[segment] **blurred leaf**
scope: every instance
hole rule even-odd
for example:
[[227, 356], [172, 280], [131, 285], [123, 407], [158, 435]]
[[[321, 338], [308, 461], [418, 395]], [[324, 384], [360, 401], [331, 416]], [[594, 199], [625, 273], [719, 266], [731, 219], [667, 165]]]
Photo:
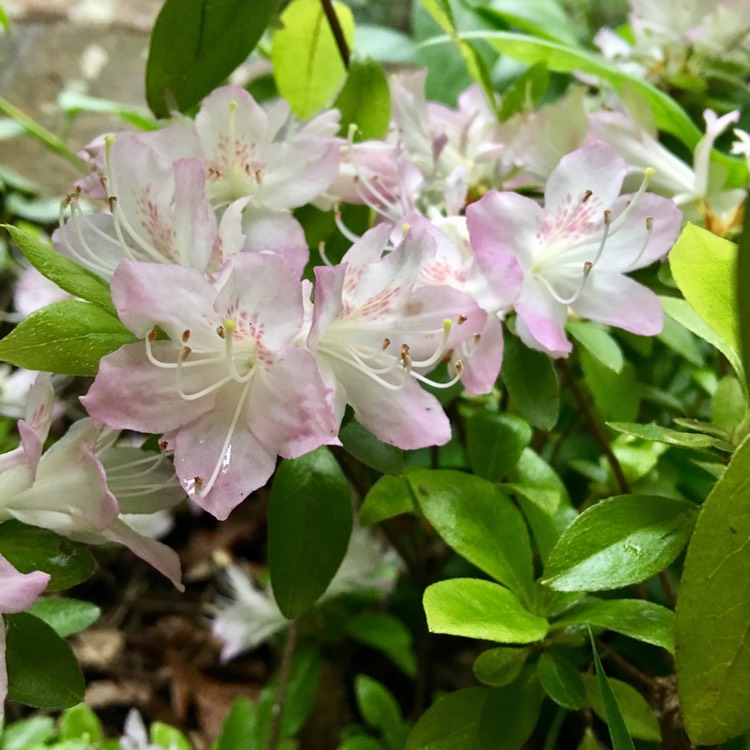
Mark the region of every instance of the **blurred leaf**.
[[557, 422], [559, 407], [559, 385], [550, 357], [542, 353], [529, 349], [513, 336], [505, 336], [505, 349], [502, 367], [502, 379], [509, 393], [512, 404], [531, 425], [543, 430], [551, 430]]
[[6, 658], [8, 678], [8, 697], [34, 707], [43, 708], [68, 708], [81, 702], [84, 696], [85, 682], [79, 666], [68, 644], [47, 624], [31, 614], [25, 612], [5, 615], [6, 631]]
[[472, 4], [481, 16], [499, 25], [506, 24], [526, 32], [535, 37], [544, 38], [569, 44], [576, 45], [578, 41], [573, 30], [574, 26], [556, 0], [491, 0], [487, 2], [473, 2]]
[[[306, 119], [315, 114], [332, 99], [346, 79], [346, 69], [319, 0], [293, 0], [281, 14], [281, 26], [274, 31], [271, 48], [274, 78], [280, 95], [288, 101], [293, 111], [299, 118]], [[350, 9], [344, 3], [334, 1], [333, 6], [349, 48], [353, 46], [354, 32], [354, 19]]]
[[146, 113], [135, 107], [126, 104], [84, 94], [71, 90], [64, 90], [59, 94], [57, 102], [60, 109], [69, 115], [75, 116], [83, 112], [90, 112], [116, 115], [125, 122], [141, 130], [148, 131], [158, 128], [158, 124], [148, 117]]
[[590, 321], [576, 320], [570, 319], [565, 326], [571, 334], [587, 351], [598, 363], [616, 373], [621, 372], [624, 362], [622, 351], [618, 343], [602, 325]]
[[398, 475], [402, 473], [404, 465], [402, 451], [394, 446], [386, 444], [379, 440], [353, 419], [341, 429], [339, 436], [345, 450], [364, 464], [384, 474]]
[[505, 643], [531, 643], [543, 639], [548, 629], [547, 621], [528, 612], [514, 594], [502, 586], [486, 580], [465, 578], [454, 578], [432, 584], [425, 591], [423, 602], [429, 630], [434, 632]]
[[39, 716], [14, 722], [6, 728], [2, 734], [1, 750], [28, 750], [28, 748], [37, 744], [43, 745], [46, 741], [52, 737], [55, 731], [54, 723], [51, 718]]
[[641, 424], [622, 422], [607, 422], [608, 426], [617, 431], [647, 440], [698, 450], [712, 448], [727, 452], [733, 451], [734, 447], [726, 441], [708, 435], [691, 432], [684, 432], [668, 428], [655, 424]]
[[490, 691], [486, 688], [471, 687], [448, 694], [431, 705], [417, 721], [408, 738], [405, 750], [479, 750], [483, 750], [479, 737], [479, 724], [485, 702]]
[[215, 750], [235, 750], [242, 748], [253, 750], [254, 733], [256, 722], [256, 712], [253, 703], [247, 698], [242, 697], [235, 700], [232, 704], [223, 721], [221, 731]]
[[613, 750], [632, 750], [633, 746], [630, 736], [652, 742], [660, 742], [661, 735], [657, 718], [644, 697], [633, 686], [613, 678], [607, 678], [602, 668], [598, 654], [594, 650], [597, 675], [585, 674], [580, 675], [586, 687], [588, 701], [596, 714], [607, 723], [613, 743]]
[[136, 340], [132, 333], [113, 315], [92, 303], [75, 300], [64, 300], [55, 302], [32, 313], [0, 341], [0, 359], [20, 367], [69, 375], [94, 376], [98, 369], [100, 358]]
[[66, 598], [43, 597], [37, 600], [28, 611], [50, 625], [60, 637], [66, 637], [85, 629], [98, 620], [101, 614], [99, 607], [89, 602]]
[[713, 397], [711, 407], [712, 422], [727, 434], [731, 435], [741, 422], [747, 409], [747, 405], [741, 385], [736, 377], [728, 375], [720, 379]]
[[368, 526], [404, 513], [417, 513], [417, 507], [412, 493], [410, 484], [405, 476], [383, 476], [374, 484], [367, 494], [360, 509], [360, 522], [362, 526]]
[[357, 675], [355, 682], [355, 692], [360, 713], [369, 726], [379, 731], [385, 741], [386, 746], [394, 750], [402, 750], [408, 733], [408, 726], [403, 720], [398, 704], [393, 696], [381, 683], [366, 675]]
[[47, 587], [48, 591], [67, 589], [86, 580], [93, 574], [95, 566], [94, 558], [87, 547], [44, 529], [27, 526], [13, 519], [0, 524], [0, 554], [8, 560], [19, 572], [27, 573], [39, 570], [49, 573], [51, 577]]
[[92, 709], [82, 703], [65, 710], [60, 718], [60, 739], [65, 740], [80, 739], [93, 744], [101, 741], [103, 736], [101, 723]]
[[507, 87], [502, 91], [502, 101], [499, 115], [501, 121], [505, 122], [514, 115], [525, 111], [534, 109], [549, 88], [550, 80], [549, 72], [543, 64], [531, 66], [520, 75]]
[[389, 614], [376, 612], [363, 612], [347, 620], [344, 624], [344, 629], [348, 636], [372, 648], [379, 650], [386, 655], [410, 677], [416, 677], [417, 668], [416, 659], [413, 648], [411, 631], [397, 618]]
[[[738, 236], [738, 248], [737, 263], [735, 271], [736, 287], [733, 295], [737, 302], [737, 307], [734, 313], [738, 319], [739, 335], [739, 352], [745, 375], [743, 383], [745, 392], [750, 391], [750, 332], [750, 299], [746, 291], [750, 288], [750, 230], [746, 219], [743, 232]], [[747, 217], [750, 213], [750, 198], [746, 198], [743, 215]]]
[[750, 727], [750, 717], [747, 711], [747, 699], [750, 692], [750, 579], [747, 574], [750, 563], [750, 494], [747, 487], [750, 474], [750, 439], [746, 439], [738, 449], [723, 475], [716, 484], [702, 507], [688, 550], [682, 579], [676, 623], [678, 691], [686, 728], [691, 740], [697, 744], [720, 744]]
[[411, 37], [404, 33], [387, 27], [370, 24], [358, 24], [356, 28], [355, 41], [356, 50], [364, 56], [370, 57], [383, 63], [415, 63], [416, 50], [414, 41]]
[[565, 531], [550, 555], [545, 568], [543, 583], [557, 591], [593, 591], [618, 588], [644, 580], [662, 570], [676, 558], [688, 540], [693, 526], [696, 510], [692, 503], [667, 497], [640, 495], [620, 495], [603, 500], [582, 513]]
[[532, 553], [529, 537], [522, 515], [515, 506], [499, 489], [484, 479], [461, 472], [446, 470], [413, 470], [407, 475], [422, 512], [447, 544], [464, 557], [513, 591], [525, 604], [529, 605], [533, 586]]
[[498, 647], [485, 650], [475, 660], [473, 670], [475, 677], [481, 682], [492, 687], [499, 687], [515, 681], [522, 669], [530, 652], [529, 648], [509, 647]]
[[151, 724], [149, 732], [151, 743], [165, 750], [193, 750], [192, 745], [184, 734], [176, 728], [158, 721], [156, 721]]
[[255, 0], [251, 4], [241, 0], [165, 0], [152, 31], [146, 70], [146, 94], [149, 106], [157, 117], [166, 117], [174, 107], [181, 112], [187, 111], [218, 86], [244, 61], [255, 47], [276, 11], [278, 0]]
[[673, 611], [655, 603], [639, 599], [624, 599], [604, 600], [590, 597], [566, 610], [560, 618], [551, 624], [551, 629], [580, 625], [587, 625], [611, 630], [641, 641], [662, 647], [674, 654], [674, 631], [675, 617]]
[[281, 612], [289, 619], [293, 619], [308, 610], [325, 591], [340, 565], [347, 549], [352, 527], [352, 501], [349, 486], [337, 462], [328, 449], [322, 447], [299, 458], [284, 461], [278, 468], [273, 482], [268, 517], [269, 564], [274, 596]]
[[502, 481], [518, 462], [524, 450], [531, 441], [532, 431], [528, 423], [513, 414], [478, 411], [471, 414], [466, 420], [466, 443], [469, 460], [473, 470], [477, 475], [494, 482]]
[[544, 651], [540, 657], [537, 666], [538, 675], [542, 686], [549, 697], [557, 704], [570, 710], [579, 710], [586, 701], [586, 691], [580, 674], [572, 662], [555, 651]]
[[350, 124], [356, 126], [353, 140], [379, 139], [385, 136], [389, 127], [391, 106], [389, 88], [384, 72], [378, 63], [371, 59], [352, 57], [346, 80], [333, 105], [341, 114], [341, 122], [340, 135], [346, 139]]
[[618, 420], [624, 422], [632, 422], [637, 418], [639, 410], [640, 395], [634, 367], [627, 361], [618, 373], [603, 365], [585, 350], [580, 352], [580, 359], [586, 384], [591, 392], [598, 412], [606, 420]]

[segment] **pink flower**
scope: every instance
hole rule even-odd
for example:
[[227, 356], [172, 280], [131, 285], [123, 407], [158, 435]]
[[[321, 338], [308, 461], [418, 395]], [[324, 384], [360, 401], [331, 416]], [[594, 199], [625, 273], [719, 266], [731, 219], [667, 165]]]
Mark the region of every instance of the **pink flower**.
[[515, 256], [524, 271], [523, 287], [515, 306], [517, 331], [527, 345], [561, 357], [572, 351], [564, 330], [569, 306], [580, 316], [643, 335], [656, 335], [663, 325], [663, 311], [656, 295], [624, 274], [648, 265], [666, 254], [679, 233], [681, 214], [672, 201], [644, 192], [646, 181], [636, 195], [618, 195], [628, 167], [613, 149], [602, 142], [592, 142], [563, 158], [546, 183], [544, 209], [534, 200], [517, 194], [492, 191], [467, 209], [467, 222], [472, 245], [479, 262], [488, 266], [507, 262], [507, 255]]
[[[341, 421], [346, 403], [352, 404], [357, 420], [381, 440], [406, 449], [442, 444], [450, 439], [450, 425], [437, 399], [422, 389], [418, 381], [431, 382], [423, 374], [435, 368], [451, 349], [469, 339], [484, 326], [486, 316], [468, 295], [450, 286], [418, 286], [421, 269], [436, 255], [435, 239], [426, 232], [412, 230], [394, 251], [383, 257], [391, 227], [382, 225], [367, 232], [348, 252], [339, 266], [316, 268], [314, 319], [309, 339], [327, 383], [334, 389], [337, 421]], [[452, 362], [457, 379], [462, 371], [461, 363]]]
[[0, 555], [0, 721], [4, 715], [4, 704], [8, 690], [8, 680], [5, 657], [6, 649], [5, 627], [1, 615], [21, 612], [30, 608], [46, 587], [50, 578], [49, 574], [39, 571], [34, 571], [26, 574], [18, 572], [13, 565]]
[[[124, 323], [146, 341], [125, 346], [103, 359], [95, 382], [83, 402], [91, 416], [115, 428], [164, 434], [163, 445], [174, 449], [175, 469], [187, 494], [217, 518], [224, 518], [247, 495], [264, 484], [273, 472], [277, 455], [293, 459], [335, 439], [337, 431], [330, 403], [330, 394], [323, 382], [312, 354], [297, 344], [303, 322], [302, 286], [286, 262], [274, 254], [239, 254], [231, 257], [214, 286], [195, 269], [123, 261], [112, 281], [113, 300]], [[168, 336], [165, 340], [156, 338], [156, 325]]]

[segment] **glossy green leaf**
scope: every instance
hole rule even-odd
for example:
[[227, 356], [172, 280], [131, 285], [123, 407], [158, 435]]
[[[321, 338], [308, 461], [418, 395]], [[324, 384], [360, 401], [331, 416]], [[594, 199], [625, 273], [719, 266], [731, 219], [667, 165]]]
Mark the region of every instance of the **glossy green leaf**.
[[49, 717], [38, 716], [17, 721], [8, 726], [2, 734], [1, 750], [25, 750], [38, 744], [44, 746], [45, 742], [52, 737], [55, 731], [54, 721]]
[[640, 424], [625, 422], [608, 422], [608, 426], [617, 431], [650, 441], [665, 443], [671, 445], [699, 450], [712, 448], [731, 453], [733, 447], [730, 443], [712, 436], [693, 432], [686, 432], [664, 427], [656, 424]]
[[531, 545], [522, 515], [511, 501], [493, 484], [479, 477], [455, 471], [443, 470], [414, 470], [407, 475], [414, 494], [423, 513], [447, 544], [468, 560], [509, 588], [526, 604], [530, 602], [533, 578]]
[[389, 124], [391, 107], [390, 92], [384, 72], [378, 63], [371, 59], [362, 59], [354, 57], [351, 61], [346, 80], [333, 105], [341, 114], [341, 126], [340, 133], [343, 137], [347, 137], [350, 125], [355, 126], [354, 140], [379, 139], [385, 136]]
[[[735, 296], [737, 300], [736, 314], [738, 319], [739, 335], [739, 353], [745, 375], [743, 383], [744, 391], [750, 391], [750, 296], [746, 293], [750, 286], [750, 233], [747, 229], [747, 222], [744, 230], [738, 237], [738, 254], [735, 278], [736, 282]], [[746, 199], [744, 209], [744, 216], [747, 217], [750, 212], [750, 205]]]
[[747, 403], [740, 383], [737, 378], [731, 375], [727, 375], [719, 380], [715, 393], [712, 399], [711, 410], [712, 423], [718, 427], [727, 434], [731, 435], [741, 422], [747, 410]]
[[93, 744], [103, 739], [102, 725], [94, 711], [86, 705], [82, 703], [65, 710], [60, 718], [60, 738], [64, 740], [80, 739]]
[[73, 542], [50, 531], [35, 527], [27, 526], [11, 519], [0, 525], [0, 554], [21, 572], [26, 573], [38, 570], [48, 573], [51, 577], [47, 587], [48, 591], [67, 589], [88, 579], [94, 572], [95, 562], [89, 548], [81, 544]]
[[242, 697], [236, 699], [232, 704], [222, 724], [221, 732], [215, 750], [235, 750], [239, 748], [253, 749], [254, 734], [256, 719], [255, 705], [247, 698]]
[[586, 701], [586, 690], [581, 675], [571, 661], [555, 651], [546, 651], [540, 656], [537, 666], [538, 675], [542, 686], [549, 697], [559, 705], [570, 710], [579, 710]]
[[174, 109], [183, 112], [191, 108], [225, 80], [248, 56], [258, 42], [277, 9], [279, 0], [254, 0], [251, 4], [241, 0], [165, 0], [153, 27], [146, 70], [146, 93], [149, 106], [157, 117], [165, 117]]
[[[346, 70], [332, 33], [319, 0], [293, 0], [282, 13], [280, 26], [274, 32], [271, 49], [274, 77], [280, 95], [288, 101], [294, 113], [299, 117], [305, 119], [315, 114], [324, 106], [330, 102], [345, 80]], [[334, 1], [333, 6], [348, 45], [351, 50], [354, 36], [354, 20], [350, 9], [343, 3]]]
[[476, 678], [483, 683], [492, 687], [500, 687], [516, 680], [520, 673], [530, 652], [528, 648], [502, 646], [485, 650], [477, 657], [473, 665], [473, 671]]
[[[658, 721], [654, 712], [641, 693], [630, 685], [617, 679], [605, 677], [598, 655], [594, 656], [598, 662], [597, 675], [585, 674], [580, 675], [586, 687], [587, 699], [596, 714], [607, 723], [612, 737], [614, 725], [610, 701], [607, 695], [609, 691], [615, 700], [624, 724], [624, 729], [631, 737], [652, 742], [660, 742], [661, 736]], [[632, 744], [625, 744], [622, 734], [622, 748], [632, 748]]]
[[570, 20], [556, 0], [491, 0], [487, 2], [480, 1], [474, 3], [477, 11], [480, 15], [496, 25], [510, 25], [535, 37], [544, 38], [573, 45], [578, 43]]
[[53, 303], [34, 312], [0, 341], [0, 359], [23, 368], [71, 375], [92, 376], [96, 374], [101, 358], [126, 344], [136, 340], [132, 333], [124, 327], [117, 317], [88, 301], [66, 300]]
[[584, 349], [579, 355], [586, 384], [591, 392], [598, 412], [604, 420], [612, 420], [626, 422], [633, 422], [638, 416], [640, 400], [640, 393], [633, 366], [627, 361], [618, 372], [602, 364]]
[[2, 225], [9, 233], [29, 262], [44, 276], [72, 295], [90, 302], [113, 314], [115, 310], [112, 304], [108, 283], [88, 269], [55, 251], [51, 245], [41, 242], [33, 235], [20, 228], [8, 225]]
[[504, 643], [526, 644], [540, 640], [546, 635], [548, 628], [547, 621], [528, 612], [513, 593], [498, 584], [480, 579], [457, 578], [437, 582], [426, 589], [423, 600], [428, 626], [431, 632], [442, 633]]
[[656, 337], [671, 349], [692, 364], [700, 367], [704, 365], [704, 351], [697, 337], [685, 326], [669, 315], [665, 315], [663, 331]]
[[352, 528], [352, 514], [351, 495], [348, 484], [337, 462], [328, 449], [323, 447], [300, 458], [284, 461], [277, 470], [273, 483], [268, 517], [269, 564], [275, 599], [282, 613], [291, 620], [311, 607], [325, 591], [342, 561], [346, 552]]
[[634, 750], [633, 743], [627, 726], [622, 714], [619, 703], [613, 691], [613, 684], [608, 680], [601, 663], [592, 634], [589, 632], [593, 653], [596, 676], [588, 675], [582, 676], [587, 690], [587, 696], [590, 703], [596, 704], [598, 708], [597, 712], [607, 725], [614, 750]]
[[341, 429], [339, 436], [345, 450], [366, 465], [384, 474], [398, 475], [402, 473], [404, 467], [403, 452], [394, 446], [386, 444], [379, 440], [357, 422], [352, 420]]
[[484, 704], [479, 727], [480, 740], [484, 750], [518, 750], [523, 747], [536, 726], [544, 697], [544, 693], [534, 668], [527, 668], [511, 685], [490, 689]]
[[598, 363], [616, 373], [621, 372], [624, 362], [622, 351], [618, 343], [602, 325], [589, 321], [570, 319], [565, 326], [570, 333], [587, 351]]
[[47, 624], [31, 614], [25, 612], [5, 616], [6, 629], [6, 657], [8, 677], [8, 697], [34, 707], [45, 708], [68, 708], [81, 702], [84, 696], [85, 682], [79, 666], [68, 644]]
[[644, 580], [662, 570], [676, 558], [686, 543], [691, 533], [696, 513], [696, 507], [690, 502], [665, 497], [642, 495], [622, 495], [603, 500], [585, 511], [568, 527], [553, 550], [546, 564], [543, 583], [558, 591], [593, 591], [618, 588]]
[[504, 480], [519, 460], [523, 451], [531, 441], [532, 431], [527, 422], [512, 414], [482, 411], [471, 414], [466, 420], [466, 446], [472, 468], [477, 475], [494, 482], [498, 482]]
[[385, 613], [375, 612], [363, 612], [348, 619], [344, 624], [344, 629], [348, 636], [385, 654], [410, 677], [415, 677], [417, 670], [416, 659], [412, 642], [411, 632], [399, 619]]
[[540, 352], [529, 349], [513, 336], [506, 336], [502, 372], [502, 379], [509, 393], [512, 404], [531, 425], [540, 429], [549, 430], [556, 424], [559, 410], [559, 384], [550, 357]]
[[58, 635], [64, 638], [85, 629], [97, 621], [101, 614], [100, 608], [89, 602], [66, 598], [44, 597], [36, 601], [29, 611], [52, 627]]
[[564, 612], [562, 616], [551, 625], [551, 629], [573, 626], [587, 625], [611, 630], [641, 641], [667, 649], [670, 653], [674, 653], [674, 631], [675, 619], [673, 611], [655, 603], [639, 599], [621, 599], [605, 600], [589, 597]]
[[485, 702], [490, 691], [486, 688], [470, 687], [449, 694], [437, 701], [424, 712], [413, 728], [408, 738], [405, 750], [483, 750], [479, 737], [479, 724]]
[[750, 581], [747, 572], [750, 567], [750, 494], [747, 487], [750, 474], [750, 439], [746, 439], [740, 447], [703, 505], [687, 552], [676, 616], [677, 670], [680, 701], [688, 734], [695, 744], [719, 744], [750, 727], [747, 705], [750, 693]]
[[383, 476], [374, 484], [367, 494], [360, 510], [360, 523], [364, 526], [368, 526], [404, 513], [415, 513], [418, 509], [412, 493], [411, 486], [405, 476]]
[[366, 675], [358, 675], [355, 681], [355, 692], [359, 710], [366, 723], [381, 734], [387, 747], [396, 750], [403, 748], [409, 729], [402, 716], [397, 702], [390, 692], [378, 681]]
[[737, 269], [737, 246], [705, 229], [688, 224], [669, 253], [669, 261], [673, 276], [683, 295], [704, 321], [735, 349], [739, 352], [739, 333], [738, 302], [736, 281]]

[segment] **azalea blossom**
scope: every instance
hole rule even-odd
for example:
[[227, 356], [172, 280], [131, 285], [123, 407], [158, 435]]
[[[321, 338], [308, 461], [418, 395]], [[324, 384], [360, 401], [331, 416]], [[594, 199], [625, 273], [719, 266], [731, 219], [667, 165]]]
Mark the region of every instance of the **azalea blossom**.
[[[408, 230], [402, 243], [383, 257], [390, 232], [388, 224], [369, 230], [348, 252], [339, 266], [316, 268], [314, 317], [308, 342], [315, 354], [326, 382], [334, 390], [337, 424], [342, 419], [346, 404], [350, 403], [359, 422], [383, 441], [407, 449], [443, 444], [450, 439], [450, 424], [436, 398], [421, 388], [418, 381], [427, 381], [424, 374], [435, 368], [451, 349], [470, 339], [484, 328], [486, 315], [468, 295], [450, 286], [418, 286], [420, 272], [436, 253], [435, 239], [426, 231]], [[450, 365], [457, 380], [460, 376], [463, 365], [455, 359]]]
[[5, 626], [1, 615], [21, 612], [29, 609], [45, 589], [50, 579], [50, 574], [40, 571], [35, 571], [25, 574], [20, 572], [4, 557], [0, 554], [0, 722], [4, 714], [4, 704], [8, 691], [8, 679], [5, 656], [6, 652], [6, 643]]
[[[162, 447], [173, 450], [176, 472], [187, 495], [218, 518], [224, 518], [243, 498], [266, 482], [274, 470], [277, 455], [293, 459], [337, 438], [330, 392], [321, 379], [313, 355], [297, 343], [303, 321], [302, 287], [293, 270], [276, 254], [244, 254], [232, 256], [214, 285], [196, 269], [123, 261], [112, 281], [113, 300], [123, 322], [144, 341], [128, 345], [102, 359], [98, 375], [83, 403], [93, 417], [116, 429], [131, 429], [147, 433], [163, 433]], [[167, 338], [158, 338], [159, 329]]]
[[582, 317], [622, 328], [641, 335], [654, 335], [662, 329], [663, 313], [656, 294], [624, 275], [628, 272], [646, 266], [665, 255], [679, 234], [681, 213], [671, 201], [645, 192], [645, 181], [636, 195], [619, 195], [628, 167], [611, 147], [601, 142], [592, 142], [563, 158], [546, 183], [543, 209], [535, 200], [513, 193], [492, 191], [467, 209], [467, 222], [474, 253], [484, 265], [507, 262], [507, 255], [515, 256], [524, 271], [523, 287], [515, 304], [517, 332], [528, 346], [546, 351], [553, 356], [565, 356], [573, 349], [564, 332], [569, 307]]

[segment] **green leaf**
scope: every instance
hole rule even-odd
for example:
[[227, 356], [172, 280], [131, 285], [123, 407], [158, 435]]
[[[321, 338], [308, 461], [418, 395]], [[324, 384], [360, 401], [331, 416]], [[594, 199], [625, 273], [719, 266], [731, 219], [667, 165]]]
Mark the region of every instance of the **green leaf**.
[[51, 627], [35, 616], [25, 612], [5, 616], [6, 628], [6, 657], [8, 677], [8, 697], [34, 707], [45, 708], [69, 708], [81, 702], [84, 696], [85, 682], [79, 666], [69, 646]]
[[739, 328], [737, 282], [737, 246], [705, 229], [688, 224], [669, 253], [669, 262], [673, 277], [685, 298], [705, 322], [719, 334], [735, 351], [739, 351]]
[[477, 13], [488, 20], [495, 23], [511, 25], [534, 36], [573, 45], [577, 45], [577, 39], [573, 31], [573, 27], [569, 19], [556, 0], [492, 0], [488, 3], [475, 3]]
[[[585, 674], [580, 675], [586, 687], [587, 699], [596, 714], [607, 723], [615, 750], [621, 748], [632, 748], [632, 741], [628, 742], [631, 737], [652, 742], [660, 742], [661, 735], [657, 718], [644, 697], [632, 686], [619, 680], [605, 677], [598, 655], [595, 651], [595, 659], [597, 663], [597, 675]], [[611, 699], [614, 699], [625, 727], [613, 717]], [[618, 727], [618, 736], [615, 740], [614, 728]]]
[[640, 400], [640, 394], [633, 366], [628, 361], [617, 373], [611, 368], [603, 365], [584, 349], [579, 355], [586, 384], [591, 392], [598, 412], [606, 420], [617, 420], [625, 422], [634, 421], [638, 415]]
[[482, 747], [486, 750], [519, 750], [526, 742], [531, 735], [538, 720], [544, 695], [535, 670], [528, 667], [515, 682], [509, 685], [489, 690], [480, 719], [479, 732]]
[[[274, 32], [271, 49], [274, 77], [280, 95], [288, 101], [294, 113], [299, 117], [305, 119], [315, 114], [333, 98], [346, 77], [346, 69], [319, 0], [293, 0], [281, 14], [281, 26]], [[352, 47], [354, 35], [354, 19], [350, 9], [342, 3], [334, 0], [333, 6], [348, 46]]]
[[93, 744], [101, 741], [103, 737], [101, 722], [91, 708], [82, 703], [68, 709], [62, 714], [60, 722], [60, 738], [64, 740], [80, 739]]
[[381, 683], [366, 675], [358, 675], [355, 681], [355, 690], [359, 711], [368, 725], [381, 733], [387, 746], [393, 750], [401, 750], [404, 746], [408, 731], [408, 727], [402, 717], [398, 704], [393, 696]]
[[747, 574], [750, 563], [750, 494], [747, 487], [750, 474], [750, 439], [745, 439], [702, 507], [687, 553], [677, 609], [676, 630], [678, 687], [685, 726], [692, 741], [697, 744], [719, 744], [750, 727], [747, 705], [750, 694], [750, 579]]
[[87, 95], [67, 88], [58, 95], [57, 104], [63, 112], [71, 117], [76, 117], [83, 112], [92, 113], [114, 114], [125, 122], [140, 130], [149, 131], [157, 129], [158, 125], [154, 120], [148, 117], [146, 111], [139, 107], [103, 98]]
[[625, 422], [607, 422], [608, 426], [617, 431], [650, 441], [665, 443], [671, 445], [699, 450], [714, 448], [726, 452], [732, 452], [734, 447], [726, 441], [704, 434], [680, 431], [668, 428], [655, 424], [641, 424]]
[[633, 744], [628, 727], [622, 715], [619, 703], [614, 693], [613, 685], [607, 678], [602, 666], [593, 638], [590, 632], [596, 676], [588, 675], [582, 675], [586, 687], [588, 699], [594, 709], [607, 725], [614, 750], [634, 750]]
[[279, 608], [287, 618], [293, 619], [308, 610], [325, 591], [340, 565], [346, 552], [352, 528], [352, 502], [348, 483], [335, 459], [327, 448], [323, 447], [300, 458], [284, 461], [277, 470], [273, 483], [268, 518], [269, 565], [274, 595]]
[[394, 446], [386, 444], [379, 440], [357, 422], [352, 420], [341, 429], [339, 436], [345, 450], [364, 464], [384, 474], [398, 475], [402, 473], [404, 465], [403, 452]]
[[158, 721], [156, 721], [151, 724], [149, 735], [152, 743], [166, 750], [193, 750], [191, 744], [184, 734], [176, 728]]
[[484, 750], [479, 740], [479, 724], [485, 702], [490, 691], [486, 688], [470, 687], [449, 694], [437, 701], [424, 712], [413, 728], [408, 738], [405, 750]]
[[500, 119], [504, 122], [511, 118], [512, 116], [530, 109], [541, 100], [549, 88], [550, 80], [549, 70], [542, 64], [531, 66], [519, 76], [506, 88], [502, 92], [502, 102], [500, 110]]
[[4, 8], [2, 3], [0, 3], [0, 25], [6, 32], [10, 32], [10, 23], [6, 12]]
[[113, 315], [93, 303], [74, 300], [66, 300], [53, 303], [34, 312], [17, 326], [10, 334], [0, 341], [0, 359], [20, 367], [69, 375], [92, 376], [96, 374], [101, 358], [126, 344], [136, 340], [132, 333]]
[[347, 137], [350, 125], [356, 126], [354, 140], [379, 139], [386, 135], [390, 119], [391, 104], [389, 87], [383, 71], [379, 64], [370, 58], [361, 59], [354, 57], [351, 61], [345, 84], [339, 93], [333, 106], [341, 112], [341, 124], [340, 135]]
[[475, 474], [494, 482], [502, 481], [519, 460], [524, 450], [531, 441], [532, 431], [528, 423], [513, 414], [480, 411], [471, 414], [466, 421], [466, 441], [468, 457]]
[[463, 578], [457, 578], [437, 582], [426, 589], [423, 600], [429, 631], [498, 642], [524, 644], [542, 640], [549, 629], [547, 621], [528, 612], [513, 593], [501, 586], [486, 580]]
[[502, 379], [509, 393], [511, 401], [520, 414], [533, 426], [543, 430], [550, 430], [556, 424], [559, 410], [559, 385], [551, 359], [545, 354], [529, 349], [513, 336], [506, 336], [504, 357], [502, 367]]
[[522, 515], [511, 501], [493, 484], [481, 478], [460, 472], [447, 470], [413, 470], [407, 475], [415, 496], [423, 513], [447, 544], [464, 557], [513, 591], [527, 606], [531, 600], [533, 585], [532, 555], [529, 537]]
[[416, 676], [417, 666], [412, 641], [411, 631], [398, 619], [385, 613], [371, 612], [363, 612], [347, 620], [344, 624], [344, 629], [348, 636], [366, 645], [379, 650], [386, 655], [410, 677]]
[[670, 653], [674, 653], [674, 635], [675, 619], [673, 611], [655, 603], [639, 599], [626, 599], [604, 600], [591, 597], [584, 600], [564, 612], [562, 616], [551, 624], [552, 631], [564, 627], [585, 625], [612, 630], [635, 639], [667, 649]]
[[0, 554], [8, 560], [19, 572], [28, 573], [38, 569], [51, 575], [47, 588], [48, 591], [67, 589], [88, 579], [94, 572], [95, 562], [90, 550], [85, 546], [67, 539], [47, 530], [35, 527], [27, 526], [15, 520], [10, 520], [0, 525]]
[[[746, 222], [744, 230], [738, 238], [738, 252], [735, 276], [736, 282], [735, 297], [737, 301], [736, 315], [738, 319], [739, 333], [739, 352], [745, 375], [743, 386], [746, 392], [750, 391], [750, 299], [746, 291], [750, 288], [750, 234]], [[746, 199], [743, 216], [747, 216], [750, 211], [750, 205]]]
[[54, 734], [55, 729], [53, 720], [48, 717], [33, 717], [33, 718], [17, 721], [6, 728], [2, 735], [1, 750], [28, 750], [28, 748], [37, 744], [42, 745]]
[[[649, 83], [627, 73], [619, 65], [607, 61], [595, 53], [546, 40], [509, 32], [497, 31], [477, 31], [460, 34], [462, 39], [484, 39], [502, 54], [529, 65], [544, 63], [551, 71], [564, 73], [579, 72], [594, 75], [607, 82], [618, 93], [632, 91], [639, 95], [652, 112], [656, 124], [659, 128], [676, 136], [690, 149], [694, 149], [703, 134], [695, 125], [689, 116], [672, 98]], [[433, 43], [447, 42], [447, 39], [435, 39]]]
[[368, 526], [404, 513], [416, 513], [418, 509], [413, 496], [410, 484], [405, 476], [382, 476], [369, 490], [360, 509], [360, 522], [362, 526]]
[[602, 325], [590, 321], [576, 320], [570, 319], [566, 326], [571, 335], [576, 339], [599, 364], [617, 373], [621, 372], [624, 362], [622, 351], [618, 343]]
[[59, 636], [64, 638], [85, 629], [98, 620], [102, 612], [96, 605], [75, 599], [44, 597], [36, 601], [29, 610], [32, 614], [41, 619], [51, 626]]
[[529, 648], [509, 647], [498, 647], [485, 650], [478, 656], [473, 665], [473, 671], [476, 678], [483, 683], [492, 687], [498, 687], [509, 684], [517, 679], [522, 669], [530, 652]]
[[696, 509], [692, 503], [671, 498], [645, 495], [621, 495], [604, 500], [583, 512], [565, 531], [547, 561], [543, 583], [558, 591], [593, 591], [618, 588], [644, 580], [662, 570], [674, 560], [687, 542], [693, 527]]
[[51, 245], [41, 242], [33, 235], [20, 228], [9, 225], [2, 225], [10, 234], [29, 262], [44, 276], [72, 295], [92, 303], [114, 315], [115, 311], [111, 298], [108, 283], [93, 272], [54, 250]]
[[278, 0], [255, 0], [251, 3], [241, 0], [166, 0], [157, 18], [152, 32], [146, 71], [146, 93], [149, 106], [157, 117], [166, 117], [174, 107], [181, 112], [187, 111], [218, 86], [244, 61], [257, 44], [278, 7]]
[[537, 666], [538, 675], [542, 686], [549, 697], [559, 705], [570, 710], [579, 710], [586, 701], [586, 690], [580, 674], [571, 661], [554, 651], [546, 651], [540, 656]]
[[735, 376], [727, 375], [719, 380], [711, 405], [712, 422], [727, 434], [731, 435], [741, 422], [747, 410], [747, 405], [740, 382]]
[[239, 748], [246, 748], [250, 750], [254, 747], [254, 733], [256, 722], [256, 714], [254, 704], [247, 698], [242, 697], [236, 699], [231, 705], [224, 719], [215, 750], [235, 750]]

